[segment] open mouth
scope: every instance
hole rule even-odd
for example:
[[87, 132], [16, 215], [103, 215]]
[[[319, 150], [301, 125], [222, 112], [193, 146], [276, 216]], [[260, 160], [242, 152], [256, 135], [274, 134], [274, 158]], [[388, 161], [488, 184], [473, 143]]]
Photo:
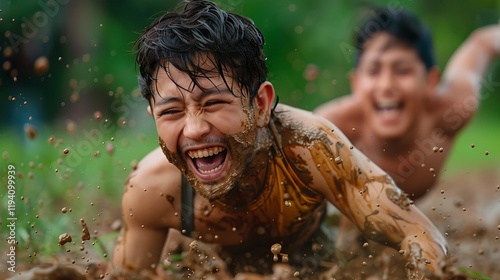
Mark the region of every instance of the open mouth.
[[400, 101], [376, 101], [374, 104], [375, 110], [377, 113], [378, 119], [385, 125], [394, 125], [398, 123], [401, 119], [403, 111], [404, 106], [404, 102]]
[[222, 174], [224, 170], [225, 163], [227, 162], [227, 149], [221, 146], [212, 147], [196, 150], [191, 150], [187, 152], [190, 159], [192, 169], [199, 179], [203, 181], [212, 181], [219, 178]]
[[377, 111], [386, 112], [395, 111], [399, 111], [403, 109], [403, 102], [399, 101], [380, 101], [375, 103], [375, 107]]

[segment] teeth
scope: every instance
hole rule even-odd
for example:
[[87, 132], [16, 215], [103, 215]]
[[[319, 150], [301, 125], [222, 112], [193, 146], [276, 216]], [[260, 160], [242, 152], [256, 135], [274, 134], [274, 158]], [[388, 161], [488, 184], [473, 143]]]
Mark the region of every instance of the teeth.
[[200, 158], [212, 156], [217, 154], [223, 151], [225, 149], [222, 147], [213, 147], [206, 149], [193, 151], [189, 151], [188, 154], [191, 158]]
[[202, 173], [207, 173], [214, 172], [218, 170], [223, 166], [221, 165], [217, 166], [216, 168], [209, 170], [205, 170], [197, 169]]
[[396, 109], [398, 107], [399, 103], [400, 102], [394, 101], [379, 101], [381, 102], [377, 102], [377, 107], [381, 109]]

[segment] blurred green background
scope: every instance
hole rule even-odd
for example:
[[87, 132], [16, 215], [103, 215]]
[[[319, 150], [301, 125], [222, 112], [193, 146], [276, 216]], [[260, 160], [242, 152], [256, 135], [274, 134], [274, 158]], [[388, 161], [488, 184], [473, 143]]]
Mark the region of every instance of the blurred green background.
[[[19, 217], [17, 232], [28, 262], [36, 262], [33, 252], [63, 252], [57, 244], [57, 236], [64, 232], [80, 235], [79, 219], [85, 219], [99, 240], [112, 240], [116, 235], [110, 225], [119, 215], [119, 204], [123, 185], [129, 172], [146, 153], [158, 145], [153, 121], [146, 113], [147, 104], [138, 94], [132, 45], [139, 33], [157, 16], [177, 5], [179, 1], [159, 1], [155, 0], [127, 1], [28, 0], [24, 1], [0, 0], [0, 39], [2, 72], [0, 78], [0, 141], [2, 184], [6, 185], [8, 164], [15, 165], [17, 174], [16, 212]], [[416, 13], [432, 30], [438, 64], [441, 70], [455, 50], [474, 29], [484, 25], [497, 23], [500, 15], [500, 0], [450, 1], [413, 0], [389, 1], [306, 0], [222, 0], [217, 2], [223, 7], [252, 18], [266, 37], [265, 51], [268, 57], [269, 79], [275, 86], [281, 102], [309, 110], [333, 98], [350, 93], [348, 75], [353, 63], [352, 37], [370, 7], [376, 5], [406, 8]], [[484, 81], [482, 102], [476, 117], [460, 136], [444, 173], [444, 178], [500, 163], [499, 128], [500, 81], [499, 64], [495, 61]], [[7, 196], [0, 191], [0, 221], [5, 223]], [[304, 74], [309, 67], [319, 69], [318, 77], [311, 79]], [[107, 243], [98, 250], [104, 255], [111, 245]], [[71, 212], [62, 213], [62, 207], [71, 208]], [[1, 252], [5, 243], [0, 241]]]

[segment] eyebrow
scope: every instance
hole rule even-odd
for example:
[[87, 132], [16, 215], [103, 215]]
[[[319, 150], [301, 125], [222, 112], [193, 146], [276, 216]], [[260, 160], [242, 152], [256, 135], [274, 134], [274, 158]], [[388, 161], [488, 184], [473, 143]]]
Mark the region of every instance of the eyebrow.
[[[216, 94], [225, 94], [229, 93], [232, 94], [232, 92], [227, 88], [219, 89], [215, 87], [209, 89], [203, 90], [199, 93], [195, 93], [191, 92], [190, 94], [194, 94], [195, 95], [194, 100], [199, 100], [203, 97], [204, 97]], [[159, 106], [164, 105], [169, 103], [180, 102], [182, 101], [182, 98], [177, 96], [168, 97], [164, 97], [158, 96], [160, 97], [158, 101], [157, 102], [155, 97], [154, 101], [155, 100], [154, 104], [155, 106]]]

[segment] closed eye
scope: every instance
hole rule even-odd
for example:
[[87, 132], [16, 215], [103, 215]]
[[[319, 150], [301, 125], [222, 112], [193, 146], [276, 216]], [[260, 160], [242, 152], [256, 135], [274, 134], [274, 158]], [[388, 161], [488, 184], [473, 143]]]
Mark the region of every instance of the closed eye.
[[206, 101], [203, 105], [203, 109], [206, 110], [210, 111], [211, 110], [216, 110], [220, 108], [218, 107], [227, 104], [229, 104], [229, 101], [220, 99], [216, 99], [218, 100], [210, 100]]
[[178, 116], [180, 116], [180, 113], [181, 115], [183, 111], [180, 109], [175, 109], [174, 108], [170, 109], [158, 110], [158, 112], [156, 114], [157, 118], [165, 117], [168, 118], [174, 118]]

